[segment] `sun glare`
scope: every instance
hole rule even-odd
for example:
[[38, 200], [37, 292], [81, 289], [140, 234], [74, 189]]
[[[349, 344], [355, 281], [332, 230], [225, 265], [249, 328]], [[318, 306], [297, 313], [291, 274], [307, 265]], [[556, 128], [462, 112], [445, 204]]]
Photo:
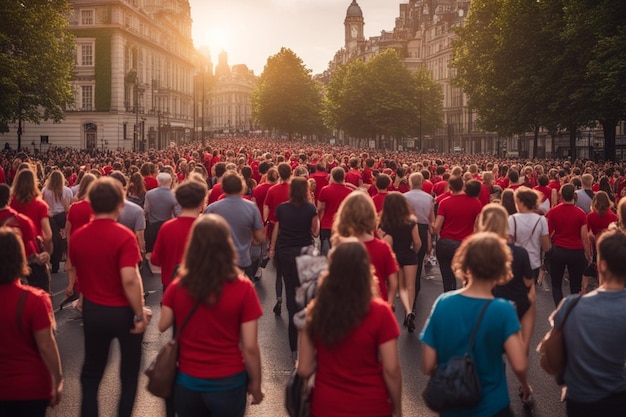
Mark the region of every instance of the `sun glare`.
[[204, 32], [204, 33], [197, 46], [208, 46], [212, 54], [217, 55], [220, 51], [224, 50], [228, 52], [231, 51], [235, 43], [234, 40], [233, 35], [227, 27], [223, 26], [215, 26]]

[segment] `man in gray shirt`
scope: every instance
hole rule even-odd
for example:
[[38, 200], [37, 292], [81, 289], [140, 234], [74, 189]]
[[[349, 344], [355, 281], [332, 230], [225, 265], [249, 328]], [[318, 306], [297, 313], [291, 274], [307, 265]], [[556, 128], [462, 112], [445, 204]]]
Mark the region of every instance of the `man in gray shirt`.
[[423, 174], [416, 172], [409, 175], [409, 182], [411, 186], [411, 190], [404, 194], [417, 218], [419, 235], [422, 242], [418, 255], [418, 267], [415, 279], [416, 280], [415, 289], [415, 299], [413, 303], [413, 313], [416, 314], [416, 302], [417, 296], [421, 288], [421, 277], [426, 254], [430, 252], [432, 245], [431, 230], [435, 220], [434, 209], [434, 198], [429, 194], [422, 190], [424, 179]]
[[225, 196], [219, 200], [209, 205], [204, 212], [205, 214], [212, 213], [220, 215], [226, 220], [230, 227], [233, 241], [238, 254], [238, 265], [251, 280], [254, 276], [256, 269], [252, 264], [250, 253], [251, 245], [254, 239], [255, 244], [263, 243], [265, 239], [265, 233], [259, 210], [255, 203], [242, 198], [243, 186], [243, 179], [234, 171], [227, 171], [222, 178], [222, 186]]
[[591, 205], [594, 194], [592, 190], [593, 182], [593, 176], [590, 174], [585, 174], [581, 176], [582, 189], [575, 191], [577, 197], [576, 202], [576, 206], [580, 208], [587, 214], [589, 214], [591, 210]]
[[147, 192], [145, 196], [144, 210], [147, 218], [147, 224], [145, 236], [146, 242], [146, 251], [151, 252], [159, 230], [164, 222], [180, 215], [180, 208], [171, 189], [172, 179], [171, 175], [162, 171], [157, 176], [158, 187]]

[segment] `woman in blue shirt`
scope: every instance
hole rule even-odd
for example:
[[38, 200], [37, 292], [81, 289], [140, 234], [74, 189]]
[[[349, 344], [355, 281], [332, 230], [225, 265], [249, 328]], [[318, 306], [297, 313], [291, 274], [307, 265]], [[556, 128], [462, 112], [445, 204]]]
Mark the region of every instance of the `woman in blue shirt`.
[[434, 303], [431, 314], [421, 335], [421, 339], [424, 344], [422, 363], [424, 372], [432, 376], [438, 366], [444, 366], [453, 356], [462, 356], [466, 351], [473, 328], [483, 307], [488, 300], [493, 299], [486, 311], [478, 329], [472, 354], [482, 389], [482, 400], [474, 408], [441, 413], [446, 417], [460, 416], [467, 417], [498, 417], [513, 416], [510, 409], [504, 362], [501, 354], [505, 353], [513, 370], [520, 381], [524, 401], [528, 400], [531, 390], [527, 382], [527, 359], [515, 307], [510, 301], [493, 297], [492, 293], [494, 286], [511, 278], [511, 252], [505, 241], [493, 233], [485, 232], [476, 234], [466, 239], [456, 252], [452, 264], [456, 276], [467, 281], [467, 285], [463, 289], [442, 294]]

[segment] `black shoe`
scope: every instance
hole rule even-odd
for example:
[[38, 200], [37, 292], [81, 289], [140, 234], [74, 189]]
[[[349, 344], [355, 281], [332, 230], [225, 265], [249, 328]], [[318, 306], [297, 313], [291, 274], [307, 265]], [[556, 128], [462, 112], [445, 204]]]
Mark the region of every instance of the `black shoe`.
[[280, 301], [277, 301], [273, 309], [273, 311], [276, 316], [280, 316], [281, 314], [282, 301], [278, 300]]
[[411, 333], [415, 330], [416, 327], [414, 322], [415, 320], [415, 314], [413, 313], [409, 313], [406, 318], [408, 332]]
[[79, 298], [79, 296], [75, 291], [71, 296], [67, 297], [61, 302], [59, 306], [59, 310], [61, 310], [67, 305], [71, 303]]

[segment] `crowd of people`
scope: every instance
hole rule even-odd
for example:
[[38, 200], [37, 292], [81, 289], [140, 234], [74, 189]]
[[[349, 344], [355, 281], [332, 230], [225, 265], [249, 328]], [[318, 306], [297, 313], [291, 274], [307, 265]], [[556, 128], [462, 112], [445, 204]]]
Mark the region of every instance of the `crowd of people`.
[[[297, 372], [306, 379], [316, 375], [310, 414], [314, 416], [402, 416], [402, 379], [397, 343], [402, 328], [421, 331], [424, 373], [431, 375], [455, 356], [463, 355], [477, 320], [481, 320], [472, 351], [483, 393], [479, 405], [443, 416], [511, 416], [503, 353], [519, 381], [521, 402], [532, 407], [532, 391], [526, 373], [534, 328], [537, 287], [552, 291], [555, 327], [563, 326], [568, 353], [565, 376], [568, 416], [621, 415], [626, 399], [626, 327], [613, 325], [626, 319], [623, 260], [626, 256], [626, 180], [624, 163], [595, 163], [591, 161], [498, 159], [490, 155], [430, 154], [370, 150], [278, 140], [244, 138], [212, 141], [147, 152], [54, 149], [34, 154], [5, 150], [0, 155], [0, 320], [8, 338], [0, 347], [0, 416], [42, 416], [61, 399], [63, 383], [50, 296], [50, 279], [63, 268], [68, 274], [67, 296], [76, 298], [83, 320], [85, 358], [81, 374], [81, 416], [98, 416], [98, 388], [108, 361], [111, 339], [119, 339], [121, 356], [119, 416], [131, 416], [136, 395], [143, 335], [153, 313], [146, 308], [140, 266], [150, 264], [160, 267], [163, 296], [158, 330], [179, 329], [179, 364], [173, 396], [166, 401], [166, 416], [243, 416], [249, 394], [254, 405], [263, 401], [257, 319], [263, 314], [255, 288], [271, 258], [276, 270], [274, 314], [280, 317], [284, 300], [288, 318], [288, 343]], [[328, 262], [303, 323], [297, 323], [299, 275], [296, 259], [304, 248], [317, 246]], [[416, 309], [424, 268], [440, 268], [443, 286], [424, 328], [417, 330]], [[563, 312], [577, 296], [582, 299], [564, 324]], [[564, 298], [562, 284], [567, 276], [571, 296]], [[404, 321], [396, 322], [395, 310], [401, 311]]]

